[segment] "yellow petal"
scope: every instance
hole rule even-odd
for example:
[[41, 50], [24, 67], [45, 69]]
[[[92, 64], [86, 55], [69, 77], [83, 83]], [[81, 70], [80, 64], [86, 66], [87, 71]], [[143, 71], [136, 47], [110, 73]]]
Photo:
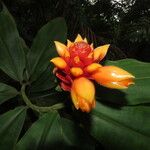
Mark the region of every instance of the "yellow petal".
[[89, 52], [88, 58], [92, 58], [93, 60], [93, 52], [91, 52], [90, 54]]
[[80, 109], [84, 112], [90, 112], [91, 108], [92, 108], [92, 104], [90, 104], [86, 101], [84, 101], [86, 100], [80, 97], [78, 97], [79, 101], [79, 104], [78, 105]]
[[73, 45], [73, 44], [74, 43], [69, 40], [67, 40], [67, 47], [69, 47]]
[[62, 69], [66, 68], [67, 64], [67, 63], [64, 61], [65, 60], [60, 57], [56, 57], [50, 60], [56, 67], [57, 67], [61, 69]]
[[106, 45], [105, 45], [98, 47], [95, 49], [94, 50], [94, 60], [98, 62], [102, 60], [105, 56], [107, 52], [110, 45], [108, 44]]
[[80, 61], [80, 60], [79, 56], [75, 56], [77, 57], [74, 57], [74, 61], [75, 63], [79, 63]]
[[74, 80], [72, 86], [71, 90], [71, 94], [72, 100], [74, 104], [77, 109], [79, 108], [83, 111], [88, 112], [95, 106], [95, 88], [93, 83], [89, 80], [87, 78], [81, 77], [82, 78], [78, 78]]
[[76, 109], [79, 109], [79, 102], [76, 94], [74, 89], [72, 87], [71, 94], [72, 101]]
[[83, 41], [87, 43], [88, 43], [87, 39], [85, 37]]
[[80, 34], [78, 34], [74, 42], [82, 42], [83, 40]]
[[90, 46], [92, 50], [94, 49], [93, 42]]
[[93, 79], [94, 79], [100, 84], [104, 86], [109, 88], [120, 89], [124, 89], [128, 87], [129, 85], [134, 83], [133, 80], [135, 77], [133, 75], [126, 71], [118, 67], [112, 66], [105, 66], [98, 69], [98, 70], [91, 75]]
[[97, 70], [101, 67], [103, 66], [97, 63], [93, 63], [91, 64], [84, 69], [89, 73], [91, 73]]
[[64, 44], [57, 41], [54, 41], [56, 47], [57, 53], [58, 51], [59, 56], [64, 57], [62, 56], [66, 57], [69, 56], [69, 53], [66, 46]]
[[70, 71], [73, 76], [77, 77], [83, 74], [83, 70], [81, 68], [77, 67], [72, 67]]
[[53, 74], [55, 74], [57, 72], [58, 68], [56, 66], [53, 70]]

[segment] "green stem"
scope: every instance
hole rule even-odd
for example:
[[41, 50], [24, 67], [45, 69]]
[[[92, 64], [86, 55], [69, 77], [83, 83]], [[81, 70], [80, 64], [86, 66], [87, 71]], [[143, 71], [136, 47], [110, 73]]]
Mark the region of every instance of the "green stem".
[[21, 94], [23, 99], [27, 106], [34, 110], [38, 112], [46, 112], [54, 110], [60, 109], [64, 107], [64, 104], [63, 103], [59, 103], [51, 106], [45, 107], [37, 106], [31, 103], [31, 102], [28, 98], [25, 92], [26, 84], [23, 84], [21, 88]]

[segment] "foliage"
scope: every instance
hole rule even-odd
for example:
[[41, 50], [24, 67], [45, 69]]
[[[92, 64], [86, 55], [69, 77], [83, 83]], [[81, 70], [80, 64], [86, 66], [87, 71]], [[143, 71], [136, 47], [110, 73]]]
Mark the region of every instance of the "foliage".
[[22, 1], [14, 0], [14, 3], [10, 0], [4, 0], [5, 3], [15, 18], [19, 32], [25, 40], [28, 45], [30, 45], [37, 31], [43, 25], [48, 21], [56, 17], [60, 16], [65, 18], [68, 28], [68, 39], [74, 39], [78, 32], [83, 36], [88, 37], [89, 42], [93, 42], [96, 47], [103, 44], [108, 43], [112, 43], [109, 54], [107, 57], [112, 60], [122, 59], [128, 57], [130, 57], [145, 61], [150, 61], [149, 44], [149, 32], [150, 4], [150, 0], [86, 0], [68, 0], [44, 0], [44, 2], [41, 0], [20, 0]]
[[48, 60], [56, 55], [53, 41], [57, 40], [62, 42], [66, 42], [67, 28], [63, 18], [57, 18], [49, 22], [41, 28], [37, 34], [31, 47], [27, 47], [25, 43], [18, 33], [16, 25], [14, 20], [4, 5], [3, 4], [0, 15], [0, 69], [16, 82], [14, 83], [16, 84], [8, 85], [1, 80], [0, 87], [0, 108], [1, 112], [0, 119], [0, 138], [1, 136], [0, 146], [2, 150], [19, 149], [17, 150], [28, 149], [32, 149], [36, 150], [41, 149], [97, 149], [125, 149], [148, 150], [150, 147], [150, 111], [149, 107], [150, 101], [150, 92], [149, 94], [150, 82], [149, 72], [150, 64], [148, 63], [144, 63], [131, 59], [126, 59], [118, 61], [107, 61], [106, 64], [120, 66], [135, 75], [136, 79], [135, 85], [127, 90], [110, 90], [97, 85], [97, 101], [96, 108], [91, 113], [87, 114], [74, 110], [70, 101], [70, 95], [60, 90], [59, 90], [57, 81], [52, 74], [52, 67]]

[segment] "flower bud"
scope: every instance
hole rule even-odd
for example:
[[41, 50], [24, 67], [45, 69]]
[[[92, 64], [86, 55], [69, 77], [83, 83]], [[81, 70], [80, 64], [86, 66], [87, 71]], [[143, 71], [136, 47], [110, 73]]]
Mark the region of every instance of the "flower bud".
[[134, 84], [133, 80], [135, 77], [133, 75], [122, 69], [114, 66], [105, 66], [98, 69], [98, 70], [91, 75], [94, 80], [103, 86], [114, 89], [126, 89], [129, 85]]
[[94, 106], [95, 108], [95, 88], [93, 83], [89, 80], [87, 78], [81, 77], [82, 78], [78, 78], [73, 81], [71, 90], [71, 94], [72, 100], [74, 104], [76, 109], [80, 109], [84, 112], [90, 112], [90, 111]]

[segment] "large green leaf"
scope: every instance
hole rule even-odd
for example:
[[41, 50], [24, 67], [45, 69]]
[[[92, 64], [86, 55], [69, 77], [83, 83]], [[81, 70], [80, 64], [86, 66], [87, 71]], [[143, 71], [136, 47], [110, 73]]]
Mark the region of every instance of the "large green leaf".
[[150, 146], [150, 117], [149, 119], [150, 113], [150, 107], [146, 106], [132, 106], [124, 107], [119, 109], [104, 105], [101, 104], [97, 102], [97, 106], [96, 107], [93, 111], [91, 115], [91, 125], [89, 130], [94, 137], [103, 144], [103, 146], [107, 149], [114, 150], [112, 149], [119, 150], [145, 150], [149, 150]]
[[26, 149], [30, 150], [49, 149], [60, 149], [60, 150], [68, 148], [78, 148], [83, 149], [83, 148], [88, 150], [89, 149], [93, 149], [93, 147], [92, 142], [89, 141], [87, 137], [85, 137], [83, 131], [76, 125], [71, 121], [67, 119], [61, 118], [57, 112], [51, 112], [44, 115], [36, 122], [30, 128], [19, 142], [16, 149], [21, 150], [26, 150]]
[[127, 89], [123, 90], [113, 90], [106, 88], [100, 87], [102, 86], [97, 86], [97, 100], [106, 101], [104, 102], [109, 101], [121, 104], [132, 105], [147, 103], [150, 103], [150, 63], [146, 63], [131, 59], [123, 59], [125, 60], [113, 61], [109, 61], [104, 65], [114, 65], [122, 68], [128, 71], [134, 75], [135, 77], [135, 84], [131, 86]]
[[26, 113], [26, 109], [23, 107], [19, 107], [6, 113], [1, 115], [0, 118], [0, 149], [3, 150], [12, 150], [17, 142], [17, 140], [19, 136], [21, 130], [24, 122]]
[[48, 106], [53, 105], [58, 103], [62, 103], [66, 101], [67, 101], [68, 95], [68, 93], [64, 92], [60, 92], [53, 90], [49, 90], [51, 91], [42, 92], [30, 93], [33, 95], [30, 95], [31, 98], [33, 102], [35, 102], [37, 105], [42, 106]]
[[18, 94], [20, 93], [14, 88], [3, 83], [0, 83], [0, 104], [1, 104], [7, 100], [14, 97]]
[[37, 79], [46, 69], [48, 66], [50, 58], [56, 56], [56, 51], [54, 45], [54, 41], [57, 40], [63, 42], [67, 41], [66, 40], [66, 36], [67, 32], [65, 20], [61, 18], [57, 18], [49, 22], [43, 27], [41, 28], [33, 42], [33, 44], [31, 48], [31, 50], [28, 54], [28, 62], [29, 68], [28, 66], [29, 72], [29, 73], [31, 76], [30, 80], [33, 81]]
[[17, 30], [16, 25], [14, 20], [4, 5], [3, 4], [3, 9], [0, 13], [0, 68], [12, 78], [18, 81], [22, 81], [23, 79], [23, 72], [25, 68], [25, 55], [22, 47], [20, 38]]
[[33, 83], [31, 86], [31, 89], [29, 89], [33, 92], [35, 92], [44, 91], [50, 89], [56, 86], [55, 77], [53, 73], [53, 68], [51, 64], [41, 75], [38, 79], [34, 82]]

